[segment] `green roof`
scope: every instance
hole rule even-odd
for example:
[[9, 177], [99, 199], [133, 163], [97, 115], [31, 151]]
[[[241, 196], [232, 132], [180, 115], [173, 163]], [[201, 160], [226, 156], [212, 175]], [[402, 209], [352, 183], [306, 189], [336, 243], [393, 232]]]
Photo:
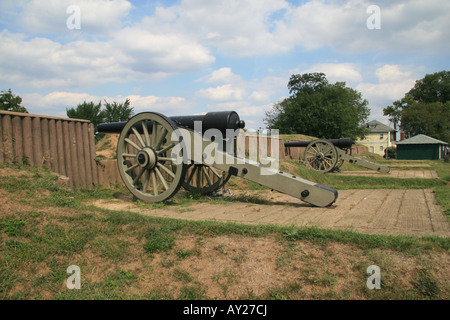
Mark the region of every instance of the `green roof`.
[[366, 124], [366, 126], [372, 134], [373, 133], [392, 132], [394, 132], [398, 131], [376, 120], [372, 120]]
[[396, 142], [397, 146], [399, 144], [441, 144], [448, 145], [448, 143], [444, 142], [428, 136], [421, 134], [411, 137], [411, 138]]

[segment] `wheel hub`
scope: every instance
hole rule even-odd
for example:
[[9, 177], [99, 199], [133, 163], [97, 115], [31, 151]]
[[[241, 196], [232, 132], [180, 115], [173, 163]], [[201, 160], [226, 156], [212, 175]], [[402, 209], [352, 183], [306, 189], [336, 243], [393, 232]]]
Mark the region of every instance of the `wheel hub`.
[[138, 152], [137, 157], [137, 161], [139, 165], [140, 166], [144, 168], [151, 169], [155, 167], [157, 163], [157, 157], [156, 153], [152, 148], [146, 147]]
[[325, 157], [323, 153], [320, 152], [316, 154], [316, 159], [319, 160], [323, 160]]

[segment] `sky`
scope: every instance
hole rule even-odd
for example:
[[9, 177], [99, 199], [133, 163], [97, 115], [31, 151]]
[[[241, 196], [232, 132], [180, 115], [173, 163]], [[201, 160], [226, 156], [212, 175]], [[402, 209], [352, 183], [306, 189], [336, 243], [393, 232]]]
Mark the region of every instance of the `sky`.
[[400, 0], [396, 1], [336, 0], [198, 0], [144, 1], [109, 0], [0, 0], [0, 91], [9, 90], [21, 97], [29, 113], [66, 117], [66, 110], [84, 102], [124, 102], [128, 97], [135, 112], [156, 111], [168, 116], [198, 114], [213, 111], [236, 110], [248, 129], [265, 128], [264, 114], [289, 95], [287, 84], [292, 74], [323, 72], [331, 84], [340, 81], [361, 93], [371, 110], [370, 119], [390, 124], [382, 109], [402, 98], [424, 75], [450, 69], [450, 0]]

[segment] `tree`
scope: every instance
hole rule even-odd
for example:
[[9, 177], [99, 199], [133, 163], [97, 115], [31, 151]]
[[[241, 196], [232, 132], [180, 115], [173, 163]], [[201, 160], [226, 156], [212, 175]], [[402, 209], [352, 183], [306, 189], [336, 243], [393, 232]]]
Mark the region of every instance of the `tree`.
[[75, 108], [66, 109], [66, 113], [69, 118], [85, 119], [93, 123], [94, 128], [94, 132], [97, 132], [97, 125], [103, 122], [104, 118], [104, 113], [101, 109], [101, 100], [98, 104], [94, 104], [94, 102], [88, 102], [84, 101], [83, 103], [77, 105], [77, 107]]
[[114, 101], [113, 103], [110, 103], [105, 100], [104, 121], [107, 122], [111, 122], [128, 121], [133, 115], [133, 107], [130, 107], [130, 100], [127, 98], [124, 103], [118, 103]]
[[278, 129], [280, 133], [285, 134], [299, 133], [320, 138], [331, 138], [350, 137], [353, 139], [364, 136], [368, 130], [362, 125], [367, 121], [370, 111], [367, 100], [362, 99], [361, 93], [353, 89], [346, 86], [345, 82], [337, 82], [334, 84], [329, 84], [324, 73], [307, 73], [302, 75], [292, 75], [288, 83], [288, 88], [291, 96], [275, 104], [271, 110], [267, 112], [264, 121], [269, 129]]
[[440, 140], [446, 141], [450, 141], [450, 71], [442, 71], [431, 74], [427, 74], [423, 79], [417, 80], [414, 87], [400, 100], [394, 101], [393, 104], [383, 109], [384, 115], [388, 116], [390, 121], [393, 122], [395, 127], [399, 126], [404, 132], [410, 135], [425, 134]]
[[21, 106], [22, 100], [23, 99], [19, 96], [15, 96], [12, 92], [10, 88], [7, 92], [3, 91], [1, 91], [0, 98], [0, 110], [10, 111], [17, 112], [28, 113], [27, 109], [25, 107]]

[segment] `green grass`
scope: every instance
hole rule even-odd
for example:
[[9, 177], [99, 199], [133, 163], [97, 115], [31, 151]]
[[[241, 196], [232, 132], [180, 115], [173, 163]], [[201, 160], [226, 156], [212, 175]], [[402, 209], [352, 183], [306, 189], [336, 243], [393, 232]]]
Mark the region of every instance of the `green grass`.
[[[209, 221], [192, 221], [152, 217], [130, 212], [100, 209], [84, 204], [95, 199], [111, 199], [125, 190], [94, 189], [87, 191], [71, 192], [55, 183], [55, 176], [45, 170], [23, 166], [8, 168], [17, 171], [17, 175], [1, 176], [0, 189], [7, 195], [8, 206], [0, 208], [0, 298], [5, 299], [215, 299], [207, 294], [208, 285], [216, 285], [222, 296], [228, 298], [242, 279], [240, 272], [251, 260], [247, 258], [249, 251], [242, 252], [223, 241], [207, 250], [208, 243], [219, 237], [236, 238], [241, 242], [272, 239], [273, 245], [282, 248], [272, 257], [265, 257], [277, 267], [277, 273], [286, 274], [287, 281], [265, 289], [256, 296], [251, 290], [237, 297], [243, 299], [347, 299], [355, 291], [364, 299], [449, 299], [449, 283], [438, 273], [444, 266], [440, 265], [450, 250], [450, 239], [439, 237], [388, 236], [361, 234], [349, 231], [331, 230], [312, 227], [285, 227], [274, 225], [247, 225]], [[364, 289], [366, 267], [377, 262], [383, 270], [383, 289], [376, 292]], [[188, 207], [196, 202], [227, 203], [226, 201], [195, 195], [188, 195], [154, 207], [163, 210], [165, 206]], [[197, 262], [209, 255], [224, 262], [211, 272], [207, 285], [197, 274], [203, 274], [203, 270], [196, 270]], [[77, 264], [82, 271], [82, 290], [68, 290], [64, 283], [69, 276], [66, 272], [67, 266]], [[436, 199], [449, 212], [448, 185], [434, 185]], [[327, 252], [335, 245], [343, 246], [342, 258]], [[337, 265], [344, 265], [358, 281], [348, 279], [343, 270], [334, 270]], [[412, 269], [401, 269], [395, 261], [412, 260]], [[232, 201], [257, 202], [257, 198], [243, 196]], [[403, 282], [398, 279], [403, 274], [411, 274], [406, 287], [402, 286]], [[350, 186], [353, 180], [343, 176], [344, 186]], [[445, 173], [447, 168], [439, 163], [435, 167]], [[338, 286], [343, 280], [347, 289], [343, 291]], [[412, 184], [424, 186], [426, 181], [417, 181]], [[383, 185], [383, 180], [374, 180], [374, 184]], [[339, 179], [327, 176], [322, 179]], [[359, 252], [354, 258], [351, 252]], [[181, 245], [186, 238], [187, 244]]]

